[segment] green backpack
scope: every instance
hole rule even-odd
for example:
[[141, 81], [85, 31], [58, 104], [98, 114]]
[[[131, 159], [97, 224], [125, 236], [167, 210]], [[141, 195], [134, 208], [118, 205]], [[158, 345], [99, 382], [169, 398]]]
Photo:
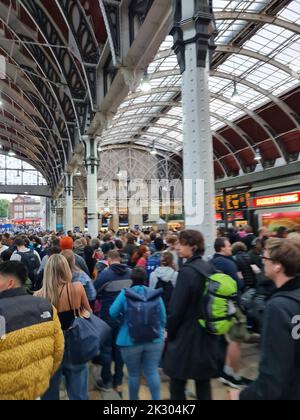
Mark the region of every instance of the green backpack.
[[235, 323], [237, 310], [235, 302], [236, 302], [238, 289], [237, 282], [227, 275], [222, 273], [216, 273], [208, 277], [207, 280], [201, 305], [202, 318], [198, 321], [201, 326], [206, 329], [208, 333], [215, 335], [223, 335], [229, 332]]

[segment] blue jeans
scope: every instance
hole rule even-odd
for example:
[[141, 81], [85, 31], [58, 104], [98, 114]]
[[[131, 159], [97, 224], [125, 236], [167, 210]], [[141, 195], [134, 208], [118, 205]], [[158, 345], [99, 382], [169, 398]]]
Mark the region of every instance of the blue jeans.
[[81, 365], [72, 365], [63, 363], [51, 380], [49, 388], [42, 398], [42, 400], [52, 400], [50, 401], [60, 400], [60, 387], [62, 376], [65, 376], [66, 388], [69, 400], [74, 401], [84, 401], [88, 400], [88, 368], [87, 364]]
[[156, 401], [160, 400], [160, 389], [161, 383], [158, 369], [164, 347], [163, 343], [155, 344], [151, 343], [129, 347], [121, 347], [121, 353], [128, 370], [129, 380], [129, 400], [139, 400], [139, 395], [140, 381], [142, 373], [145, 375], [153, 400]]
[[[116, 344], [117, 337], [119, 332], [119, 326], [113, 327], [110, 336], [104, 343], [101, 348], [100, 357], [100, 362], [102, 366], [101, 376], [102, 380], [105, 385], [112, 384], [114, 388], [122, 385], [123, 379], [123, 370], [124, 364], [120, 350], [120, 349]], [[113, 360], [115, 364], [115, 373], [113, 376], [111, 371], [111, 367]]]

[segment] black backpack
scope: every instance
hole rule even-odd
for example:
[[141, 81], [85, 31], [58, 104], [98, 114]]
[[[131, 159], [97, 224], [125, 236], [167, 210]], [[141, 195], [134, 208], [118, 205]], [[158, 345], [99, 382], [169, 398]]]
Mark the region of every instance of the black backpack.
[[28, 272], [28, 276], [31, 282], [32, 286], [32, 290], [34, 290], [36, 285], [37, 279], [37, 273], [40, 266], [40, 262], [37, 256], [33, 251], [28, 251], [30, 252], [18, 252], [17, 254], [21, 256], [21, 263], [23, 263], [26, 267]]
[[169, 313], [169, 308], [171, 299], [174, 289], [173, 283], [170, 281], [167, 282], [162, 280], [161, 278], [158, 278], [158, 281], [156, 285], [155, 289], [162, 289], [163, 291], [162, 298], [166, 308], [167, 313]]

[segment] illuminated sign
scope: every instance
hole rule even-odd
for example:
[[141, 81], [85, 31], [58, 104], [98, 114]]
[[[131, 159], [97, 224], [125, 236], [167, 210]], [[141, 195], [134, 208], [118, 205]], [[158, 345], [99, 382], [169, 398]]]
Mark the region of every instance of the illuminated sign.
[[[241, 193], [239, 194], [232, 194], [226, 195], [226, 206], [228, 211], [231, 211], [245, 209], [249, 207], [250, 207], [250, 194], [248, 193]], [[223, 196], [217, 196], [215, 200], [216, 211], [224, 211], [224, 207]]]
[[294, 193], [279, 195], [271, 196], [255, 198], [254, 201], [254, 207], [264, 207], [271, 206], [286, 205], [291, 204], [300, 203], [300, 192], [296, 192], [298, 193]]

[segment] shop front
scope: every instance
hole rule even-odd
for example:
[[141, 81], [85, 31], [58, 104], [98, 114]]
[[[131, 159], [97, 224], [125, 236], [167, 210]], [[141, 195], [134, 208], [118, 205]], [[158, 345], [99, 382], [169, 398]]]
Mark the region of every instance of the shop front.
[[267, 227], [270, 231], [275, 232], [279, 227], [283, 226], [291, 230], [296, 230], [300, 229], [300, 192], [293, 192], [289, 193], [285, 193], [264, 196], [252, 198], [252, 206], [255, 210], [255, 214], [259, 227]]

